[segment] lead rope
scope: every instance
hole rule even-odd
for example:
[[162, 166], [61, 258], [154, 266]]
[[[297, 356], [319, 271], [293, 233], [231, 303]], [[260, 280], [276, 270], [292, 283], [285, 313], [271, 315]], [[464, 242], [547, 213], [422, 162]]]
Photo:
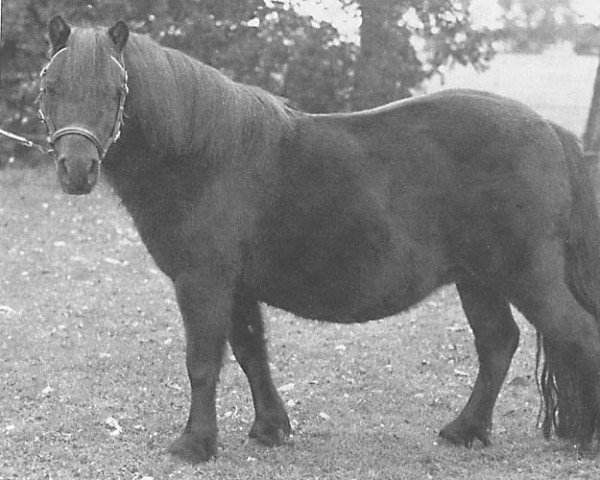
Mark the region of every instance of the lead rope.
[[46, 154], [51, 153], [52, 149], [46, 148], [45, 146], [21, 136], [15, 134], [5, 130], [0, 129], [0, 135], [10, 139], [22, 145], [30, 148], [34, 148], [38, 149], [41, 153]]
[[[0, 135], [10, 139], [26, 147], [38, 149], [41, 153], [46, 154], [52, 153], [52, 147], [48, 148], [45, 146], [21, 136], [15, 134], [2, 129], [0, 129]], [[42, 69], [40, 73], [40, 88], [36, 102], [39, 106], [38, 113], [38, 117], [45, 123], [48, 129], [49, 120], [45, 115], [43, 111], [42, 98], [44, 91], [46, 70], [54, 58], [59, 54], [65, 50], [65, 47], [54, 54], [46, 65]]]

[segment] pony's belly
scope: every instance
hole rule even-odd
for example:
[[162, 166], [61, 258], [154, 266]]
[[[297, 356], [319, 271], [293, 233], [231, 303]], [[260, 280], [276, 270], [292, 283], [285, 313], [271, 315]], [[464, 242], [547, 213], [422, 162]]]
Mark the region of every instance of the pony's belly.
[[303, 317], [333, 322], [346, 323], [368, 321], [394, 315], [407, 309], [419, 302], [437, 288], [451, 281], [450, 276], [445, 273], [441, 261], [432, 259], [431, 251], [421, 253], [407, 248], [387, 252], [378, 262], [360, 262], [360, 259], [352, 258], [344, 264], [336, 264], [325, 259], [319, 264], [311, 266], [304, 264], [298, 265], [294, 268], [280, 268], [262, 269], [260, 281], [254, 284], [256, 295], [260, 301]]
[[282, 286], [262, 291], [259, 299], [270, 305], [287, 311], [301, 317], [336, 323], [359, 323], [395, 315], [406, 310], [420, 301], [439, 285], [429, 285], [425, 288], [415, 288], [420, 282], [416, 279], [412, 285], [387, 285], [387, 288], [373, 287], [358, 291], [351, 285], [346, 291], [336, 288], [318, 291], [312, 288], [290, 284], [288, 288]]

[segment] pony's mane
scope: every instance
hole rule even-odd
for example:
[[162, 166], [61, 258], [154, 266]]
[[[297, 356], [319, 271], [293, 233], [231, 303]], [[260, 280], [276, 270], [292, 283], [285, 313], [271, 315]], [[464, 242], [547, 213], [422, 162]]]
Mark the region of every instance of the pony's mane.
[[[145, 35], [131, 34], [123, 52], [123, 59], [128, 75], [129, 94], [125, 106], [125, 115], [138, 126], [151, 150], [162, 155], [191, 155], [199, 152], [226, 155], [233, 148], [241, 148], [249, 152], [279, 138], [283, 130], [291, 128], [294, 111], [284, 100], [257, 87], [236, 83], [217, 70], [176, 50], [160, 46]], [[68, 44], [70, 52], [64, 68], [69, 78], [87, 78], [92, 73], [97, 79], [106, 74], [102, 69], [108, 55], [116, 56], [105, 28], [78, 27], [74, 29]], [[107, 92], [78, 91], [77, 95], [102, 94]], [[77, 82], [69, 82], [73, 89], [77, 89]], [[95, 65], [91, 73], [90, 65]]]
[[124, 50], [124, 60], [129, 76], [130, 92], [125, 113], [135, 117], [151, 147], [161, 153], [192, 154], [198, 151], [225, 154], [232, 148], [242, 148], [250, 152], [253, 146], [259, 148], [280, 135], [282, 130], [291, 126], [292, 111], [286, 105], [284, 100], [258, 88], [236, 83], [217, 70], [198, 61], [178, 51], [160, 46], [146, 36], [132, 34]]

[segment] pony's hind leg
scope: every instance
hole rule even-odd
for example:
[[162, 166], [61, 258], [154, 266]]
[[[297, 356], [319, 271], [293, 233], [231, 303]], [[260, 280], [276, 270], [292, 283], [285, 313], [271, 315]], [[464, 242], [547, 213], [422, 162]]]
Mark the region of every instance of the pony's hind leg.
[[255, 411], [255, 421], [250, 431], [249, 436], [266, 445], [272, 446], [284, 443], [289, 437], [291, 430], [289, 420], [282, 402], [273, 384], [268, 363], [268, 358], [264, 336], [264, 329], [259, 305], [257, 301], [238, 290], [234, 298], [231, 331], [229, 338], [230, 345], [237, 360], [248, 379], [252, 394]]
[[542, 334], [545, 359], [544, 374], [541, 379], [543, 396], [545, 404], [544, 434], [547, 438], [554, 427], [558, 436], [570, 439], [583, 448], [587, 447], [600, 427], [600, 328], [595, 318], [579, 304], [561, 276], [557, 275], [549, 282], [544, 282], [520, 292], [514, 302], [524, 315]]
[[519, 330], [513, 318], [508, 301], [494, 292], [491, 288], [472, 282], [463, 282], [457, 284], [463, 308], [474, 334], [476, 348], [480, 364], [479, 371], [472, 393], [466, 405], [456, 419], [444, 427], [440, 432], [441, 437], [453, 443], [470, 446], [475, 438], [488, 445], [493, 409], [500, 389], [519, 341]]

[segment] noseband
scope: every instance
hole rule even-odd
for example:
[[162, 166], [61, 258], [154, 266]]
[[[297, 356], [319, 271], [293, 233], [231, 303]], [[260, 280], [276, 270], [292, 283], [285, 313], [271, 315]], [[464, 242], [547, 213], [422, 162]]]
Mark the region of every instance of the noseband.
[[119, 139], [123, 122], [125, 100], [128, 93], [127, 76], [127, 72], [123, 64], [123, 60], [119, 61], [114, 56], [110, 55], [110, 59], [115, 62], [122, 72], [123, 76], [123, 83], [120, 88], [119, 93], [119, 100], [115, 123], [110, 136], [105, 142], [102, 142], [94, 132], [88, 128], [75, 125], [67, 126], [57, 129], [51, 119], [45, 111], [44, 97], [47, 93], [46, 86], [46, 77], [47, 71], [52, 62], [58, 55], [67, 50], [67, 46], [54, 54], [48, 63], [42, 70], [40, 74], [40, 90], [38, 100], [38, 115], [45, 124], [47, 128], [47, 141], [52, 149], [60, 137], [71, 135], [79, 135], [84, 137], [91, 141], [99, 152], [100, 161], [102, 161], [111, 145]]

